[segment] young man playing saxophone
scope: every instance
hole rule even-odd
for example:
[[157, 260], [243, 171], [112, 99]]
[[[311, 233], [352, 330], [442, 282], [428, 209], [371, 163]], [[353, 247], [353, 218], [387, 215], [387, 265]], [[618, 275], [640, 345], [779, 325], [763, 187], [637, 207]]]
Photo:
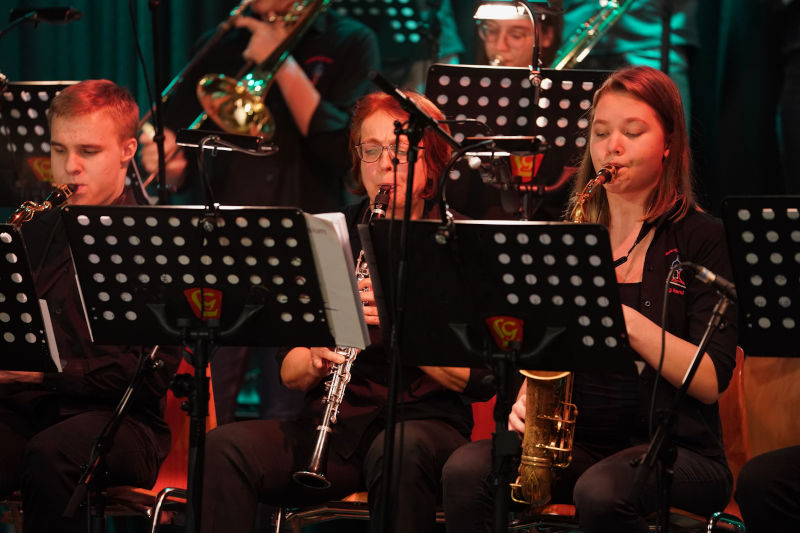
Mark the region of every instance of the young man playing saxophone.
[[[72, 520], [62, 516], [80, 477], [82, 466], [88, 462], [94, 439], [100, 434], [137, 367], [138, 350], [126, 347], [93, 345], [85, 319], [60, 211], [53, 209], [25, 222], [22, 227], [38, 297], [47, 301], [63, 372], [0, 371], [0, 497], [22, 489], [25, 533], [84, 531], [87, 520], [78, 513]], [[137, 148], [138, 106], [126, 90], [107, 80], [88, 80], [66, 88], [53, 101], [50, 108], [51, 160], [55, 183], [71, 185], [76, 189], [67, 202], [79, 205], [118, 205], [135, 203], [123, 185], [128, 165]], [[166, 363], [153, 373], [146, 375], [106, 457], [109, 484], [151, 486], [169, 449], [170, 435], [163, 417], [163, 397], [170, 378], [177, 367], [178, 358], [162, 351], [160, 357]]]

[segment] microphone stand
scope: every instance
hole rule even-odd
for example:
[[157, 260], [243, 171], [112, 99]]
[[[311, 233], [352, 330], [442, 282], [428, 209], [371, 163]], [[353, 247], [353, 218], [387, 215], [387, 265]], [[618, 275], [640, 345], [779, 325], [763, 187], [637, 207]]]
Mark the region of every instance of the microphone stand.
[[[88, 531], [97, 533], [101, 533], [105, 530], [104, 509], [104, 501], [101, 492], [107, 481], [107, 473], [106, 456], [112, 446], [117, 433], [128, 411], [131, 400], [135, 394], [146, 372], [154, 370], [163, 365], [163, 361], [156, 358], [159, 347], [155, 346], [148, 356], [141, 355], [134, 375], [110, 419], [94, 442], [89, 459], [66, 507], [63, 514], [64, 518], [72, 518], [80, 506], [81, 502], [85, 499], [87, 503]], [[95, 516], [91, 514], [91, 491], [96, 491], [98, 495]]]
[[[164, 130], [162, 106], [162, 98], [158, 98], [154, 103], [154, 107], [153, 114], [155, 118], [154, 122], [155, 134], [153, 138], [157, 148], [158, 162], [158, 192], [159, 204], [164, 205], [168, 204], [169, 200], [169, 192], [166, 182], [166, 159], [164, 147], [164, 143], [165, 137]], [[148, 4], [151, 12], [151, 16], [154, 75], [154, 82], [157, 90], [162, 85], [161, 75], [160, 27], [158, 14], [159, 0], [149, 0]]]
[[386, 413], [386, 425], [384, 441], [383, 478], [378, 508], [382, 509], [382, 515], [377, 518], [382, 524], [381, 531], [388, 533], [394, 532], [394, 505], [395, 499], [390, 497], [393, 482], [396, 405], [398, 386], [400, 358], [399, 353], [399, 336], [404, 320], [407, 283], [408, 253], [408, 230], [411, 213], [415, 164], [418, 159], [420, 143], [426, 127], [430, 127], [450, 145], [459, 148], [459, 143], [438, 125], [438, 121], [423, 111], [399, 89], [377, 72], [372, 71], [367, 75], [379, 88], [397, 100], [400, 105], [409, 115], [407, 126], [403, 128], [399, 122], [395, 121], [395, 133], [398, 137], [405, 134], [409, 142], [405, 203], [401, 228], [399, 258], [396, 275], [395, 306], [389, 346], [390, 372], [388, 386], [388, 397]]
[[669, 533], [669, 503], [674, 463], [677, 456], [677, 450], [671, 439], [671, 434], [677, 410], [684, 398], [705, 352], [707, 346], [714, 333], [724, 327], [724, 316], [730, 301], [725, 295], [721, 295], [713, 310], [708, 324], [691, 363], [680, 386], [676, 392], [668, 409], [659, 413], [659, 424], [645, 455], [632, 461], [631, 465], [636, 471], [631, 495], [642, 494], [643, 486], [655, 467], [658, 466], [657, 477], [658, 502], [657, 517], [657, 532], [662, 533]]

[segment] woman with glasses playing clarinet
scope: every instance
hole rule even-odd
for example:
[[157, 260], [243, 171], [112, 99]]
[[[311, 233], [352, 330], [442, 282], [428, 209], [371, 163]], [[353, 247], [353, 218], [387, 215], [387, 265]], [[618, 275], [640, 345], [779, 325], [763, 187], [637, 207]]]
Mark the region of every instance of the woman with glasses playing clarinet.
[[[328, 347], [295, 347], [281, 355], [281, 379], [288, 388], [306, 391], [305, 407], [298, 421], [286, 422], [264, 420], [241, 422], [221, 426], [208, 434], [203, 502], [215, 502], [204, 509], [202, 531], [251, 531], [258, 501], [280, 506], [313, 504], [339, 498], [356, 491], [368, 490], [373, 530], [380, 528], [378, 502], [382, 481], [383, 451], [389, 360], [378, 330], [379, 320], [369, 277], [360, 274], [359, 286], [372, 343], [353, 360], [332, 435], [327, 439], [328, 455], [324, 476], [330, 487], [310, 488], [293, 481], [293, 473], [307, 469], [319, 437], [317, 428], [324, 413], [325, 381], [345, 363], [345, 354]], [[402, 467], [394, 479], [398, 484], [394, 525], [397, 532], [417, 533], [433, 530], [442, 466], [452, 451], [467, 442], [472, 426], [471, 409], [461, 395], [490, 396], [480, 376], [464, 368], [404, 367], [399, 391], [398, 436], [403, 434]], [[368, 199], [345, 210], [354, 257], [359, 258], [361, 247], [356, 226], [370, 216], [371, 207], [378, 203], [389, 217], [402, 217], [408, 169], [408, 145], [405, 136], [395, 146], [394, 120], [405, 121], [409, 118], [391, 96], [371, 93], [356, 104], [350, 137], [355, 180]], [[424, 132], [419, 159], [415, 164], [411, 211], [413, 219], [439, 216], [429, 207], [437, 189], [437, 179], [450, 158], [450, 147], [432, 131]], [[436, 107], [421, 95], [407, 93], [420, 108], [438, 120], [444, 118]]]

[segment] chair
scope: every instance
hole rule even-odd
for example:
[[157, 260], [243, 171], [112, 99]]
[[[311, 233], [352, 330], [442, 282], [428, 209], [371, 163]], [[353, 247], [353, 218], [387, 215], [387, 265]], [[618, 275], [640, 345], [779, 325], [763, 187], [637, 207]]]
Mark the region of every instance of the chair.
[[[186, 501], [185, 491], [187, 486], [190, 418], [182, 406], [185, 399], [176, 397], [170, 389], [166, 397], [165, 418], [172, 435], [170, 451], [161, 466], [155, 485], [150, 489], [128, 486], [119, 486], [109, 487], [106, 492], [107, 515], [114, 516], [136, 514], [145, 516], [152, 520], [151, 531], [155, 532], [160, 524], [172, 521], [176, 512], [183, 511]], [[213, 386], [210, 381], [210, 369], [206, 369], [210, 384], [209, 407], [209, 415], [206, 421], [206, 432], [217, 426], [213, 396]], [[182, 358], [177, 373], [194, 375], [194, 367]], [[170, 516], [162, 514], [169, 510]]]
[[[145, 516], [153, 520], [152, 531], [156, 529], [159, 522], [161, 509], [173, 503], [185, 504], [185, 498], [180, 491], [185, 490], [187, 479], [189, 444], [189, 429], [190, 421], [187, 413], [180, 408], [184, 400], [175, 396], [170, 389], [166, 395], [165, 418], [172, 435], [171, 447], [167, 457], [161, 466], [155, 485], [150, 489], [128, 486], [113, 486], [106, 489], [106, 516]], [[6, 511], [0, 518], [0, 523], [12, 523], [17, 533], [22, 531], [21, 497], [18, 492], [0, 503], [0, 507], [6, 506]], [[209, 403], [209, 415], [206, 425], [207, 431], [217, 426], [213, 398], [213, 385]], [[194, 375], [194, 368], [182, 358], [177, 372]]]

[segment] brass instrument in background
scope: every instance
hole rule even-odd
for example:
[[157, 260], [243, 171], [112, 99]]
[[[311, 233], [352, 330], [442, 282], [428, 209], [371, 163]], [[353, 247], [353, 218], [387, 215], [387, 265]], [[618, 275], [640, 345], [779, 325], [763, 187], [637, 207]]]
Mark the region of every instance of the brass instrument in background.
[[581, 62], [592, 49], [600, 38], [608, 31], [633, 4], [635, 0], [608, 0], [593, 16], [576, 29], [571, 38], [559, 48], [550, 68], [558, 70], [575, 68], [577, 64]]
[[550, 501], [551, 487], [556, 475], [555, 468], [565, 468], [570, 464], [575, 421], [577, 417], [577, 408], [571, 401], [574, 375], [570, 372], [530, 371], [524, 370], [526, 393], [526, 408], [525, 431], [523, 436], [521, 460], [517, 480], [511, 484], [511, 496], [514, 501], [529, 504], [533, 510], [544, 505]]
[[[312, 455], [306, 468], [293, 473], [293, 479], [298, 483], [309, 488], [320, 489], [327, 489], [331, 484], [325, 475], [329, 446], [329, 440], [332, 430], [331, 426], [336, 423], [339, 407], [343, 399], [346, 387], [350, 380], [350, 370], [360, 350], [354, 347], [338, 346], [333, 350], [346, 358], [343, 363], [331, 365], [331, 378], [325, 383], [327, 394], [324, 400], [325, 408], [321, 422], [317, 427], [317, 437]], [[392, 185], [380, 185], [371, 208], [369, 220], [385, 218], [388, 207]], [[371, 277], [365, 257], [365, 251], [361, 250], [356, 263], [355, 274], [358, 281]]]
[[260, 136], [270, 141], [275, 133], [274, 120], [264, 101], [274, 81], [275, 74], [308, 29], [329, 4], [330, 0], [307, 0], [303, 2], [295, 2], [287, 15], [267, 22], [291, 25], [292, 29], [287, 37], [271, 54], [265, 62], [253, 68], [253, 64], [248, 64], [243, 72], [243, 76], [231, 77], [220, 74], [208, 74], [202, 77], [197, 85], [197, 96], [206, 113], [220, 128], [229, 133]]
[[[512, 500], [527, 504], [533, 509], [544, 506], [550, 499], [552, 484], [557, 474], [556, 469], [564, 469], [570, 464], [575, 422], [578, 414], [578, 409], [572, 402], [574, 374], [569, 372], [530, 371], [524, 370], [526, 393], [526, 416], [518, 478], [511, 486]], [[588, 222], [586, 215], [586, 204], [604, 183], [611, 182], [616, 176], [619, 167], [610, 162], [599, 170], [595, 177], [588, 182], [576, 202], [570, 215], [570, 221], [580, 223]]]
[[23, 223], [31, 221], [37, 214], [59, 206], [69, 199], [77, 187], [71, 184], [65, 184], [61, 185], [53, 185], [53, 190], [42, 203], [38, 203], [31, 201], [24, 201], [9, 218], [6, 223], [14, 226], [19, 229]]

